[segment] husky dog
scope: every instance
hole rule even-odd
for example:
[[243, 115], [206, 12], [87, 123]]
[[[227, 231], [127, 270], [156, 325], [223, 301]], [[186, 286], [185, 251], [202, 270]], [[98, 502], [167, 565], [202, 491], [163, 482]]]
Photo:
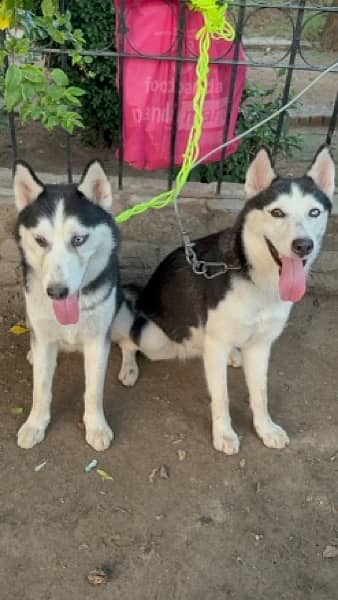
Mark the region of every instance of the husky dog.
[[26, 307], [31, 336], [31, 355], [33, 366], [33, 403], [29, 417], [18, 432], [18, 445], [23, 448], [30, 448], [42, 441], [50, 419], [50, 408], [52, 396], [52, 384], [58, 350], [83, 350], [85, 370], [84, 420], [87, 443], [99, 452], [109, 447], [113, 434], [105, 419], [103, 407], [103, 392], [106, 367], [111, 344], [110, 335], [113, 320], [122, 300], [117, 255], [119, 240], [118, 230], [111, 215], [112, 195], [110, 183], [99, 161], [92, 161], [86, 168], [79, 184], [44, 185], [25, 162], [17, 161], [14, 168], [14, 192], [18, 215], [16, 231], [16, 238], [22, 259]]
[[231, 424], [227, 386], [227, 363], [238, 365], [242, 361], [249, 392], [255, 430], [266, 446], [272, 448], [284, 448], [289, 442], [286, 432], [272, 420], [268, 412], [267, 375], [271, 345], [284, 329], [293, 303], [300, 300], [306, 291], [306, 278], [312, 263], [318, 255], [330, 212], [334, 189], [334, 163], [326, 146], [319, 149], [309, 169], [302, 178], [282, 178], [275, 173], [269, 152], [264, 147], [260, 150], [248, 169], [245, 185], [247, 201], [233, 227], [197, 240], [193, 246], [199, 261], [226, 263], [229, 267], [227, 273], [211, 279], [195, 274], [187, 262], [184, 249], [178, 248], [163, 260], [137, 299], [133, 310], [126, 303], [122, 304], [113, 326], [113, 339], [119, 342], [122, 352], [122, 363], [119, 378], [124, 385], [133, 385], [139, 376], [135, 357], [138, 350], [152, 360], [202, 356], [211, 400], [213, 445], [215, 449], [230, 455], [239, 452], [239, 439]]

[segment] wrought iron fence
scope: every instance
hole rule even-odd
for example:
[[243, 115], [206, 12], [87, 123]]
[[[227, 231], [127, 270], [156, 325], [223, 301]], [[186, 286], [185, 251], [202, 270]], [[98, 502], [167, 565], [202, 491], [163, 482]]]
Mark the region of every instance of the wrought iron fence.
[[[228, 138], [231, 113], [238, 68], [244, 62], [239, 59], [241, 46], [244, 47], [246, 57], [245, 64], [249, 67], [257, 69], [285, 69], [285, 77], [281, 101], [281, 106], [289, 101], [291, 86], [296, 72], [303, 71], [315, 72], [324, 70], [329, 66], [321, 61], [319, 52], [316, 59], [308, 53], [310, 45], [307, 40], [307, 29], [319, 15], [338, 19], [338, 6], [326, 6], [327, 2], [306, 0], [292, 1], [285, 0], [265, 2], [261, 0], [234, 0], [231, 4], [230, 16], [235, 28], [235, 37], [232, 50], [217, 59], [211, 59], [211, 63], [231, 65], [230, 88], [226, 113], [224, 117], [223, 135], [224, 143]], [[118, 179], [120, 190], [123, 185], [124, 161], [124, 142], [123, 135], [124, 117], [123, 104], [124, 82], [124, 62], [126, 58], [155, 59], [162, 61], [175, 61], [174, 94], [174, 105], [171, 126], [170, 151], [170, 163], [168, 169], [168, 188], [172, 187], [175, 170], [175, 148], [177, 140], [177, 130], [179, 111], [179, 95], [182, 63], [186, 61], [197, 61], [197, 57], [187, 57], [183, 55], [183, 45], [186, 29], [186, 15], [188, 0], [179, 0], [179, 6], [177, 28], [176, 53], [170, 52], [160, 54], [145, 54], [138, 51], [125, 51], [125, 42], [128, 38], [128, 0], [120, 0], [120, 9], [117, 13], [116, 39], [113, 31], [110, 42], [103, 41], [103, 48], [87, 48], [83, 54], [102, 58], [116, 57], [118, 65], [119, 113], [118, 155]], [[257, 49], [253, 37], [254, 25], [264, 21], [265, 10], [273, 11], [276, 17], [273, 33], [277, 41], [278, 27], [287, 39], [285, 46], [280, 45], [279, 50], [269, 47], [270, 40], [266, 37], [266, 46]], [[330, 144], [337, 124], [338, 112], [338, 90], [333, 103], [333, 108], [326, 135], [326, 142]], [[274, 157], [278, 150], [286, 112], [282, 112], [278, 119], [272, 151]], [[9, 115], [12, 145], [14, 157], [18, 155], [18, 150], [14, 115]], [[68, 180], [72, 181], [72, 137], [67, 136], [67, 158]], [[64, 65], [67, 61], [67, 49], [44, 48], [42, 53], [63, 56]], [[220, 161], [217, 191], [221, 190], [223, 167], [226, 159], [224, 148]], [[338, 51], [335, 58], [332, 53], [332, 64], [338, 60]], [[60, 6], [67, 9], [67, 2], [63, 1]], [[338, 74], [338, 67], [331, 71]], [[171, 0], [162, 0], [169, 5]]]

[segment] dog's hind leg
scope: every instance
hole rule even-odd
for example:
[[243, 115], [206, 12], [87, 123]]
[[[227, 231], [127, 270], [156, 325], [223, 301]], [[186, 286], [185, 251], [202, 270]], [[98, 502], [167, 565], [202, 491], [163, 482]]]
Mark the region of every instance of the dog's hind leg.
[[250, 399], [250, 405], [252, 410], [254, 427], [258, 435], [262, 440], [266, 447], [282, 449], [289, 443], [289, 438], [285, 431], [272, 420], [268, 411], [267, 384], [267, 374], [271, 345], [266, 343], [257, 343], [246, 346], [242, 350], [244, 372], [249, 391]]
[[143, 317], [138, 317], [134, 323], [131, 332], [131, 338], [122, 340], [119, 343], [122, 354], [122, 363], [118, 378], [123, 385], [130, 387], [136, 383], [139, 375], [139, 371], [136, 359], [136, 354], [139, 349], [147, 358], [153, 361], [171, 359], [177, 357], [177, 351], [176, 346], [156, 324], [149, 320], [149, 321]]
[[232, 427], [229, 409], [229, 401], [227, 387], [227, 361], [230, 350], [222, 344], [208, 336], [205, 338], [204, 352], [203, 356], [205, 371], [209, 392], [211, 399], [212, 424], [213, 442], [214, 448], [229, 455], [236, 454], [239, 449], [239, 439]]
[[130, 330], [134, 321], [134, 316], [131, 304], [126, 302], [123, 302], [113, 322], [111, 338], [113, 342], [117, 342], [120, 347], [122, 356], [122, 361], [118, 377], [119, 381], [126, 387], [130, 387], [134, 385], [138, 379], [139, 371], [136, 359], [137, 348], [129, 336], [130, 334]]
[[140, 351], [152, 361], [173, 359], [178, 356], [177, 344], [170, 339], [161, 328], [152, 321], [144, 317], [141, 316], [135, 319], [131, 332], [131, 336]]
[[119, 343], [122, 355], [122, 361], [121, 366], [118, 377], [119, 381], [126, 387], [131, 387], [135, 384], [137, 380], [139, 375], [139, 371], [136, 359], [137, 348], [134, 343], [130, 340], [124, 340]]
[[57, 344], [47, 344], [33, 336], [32, 341], [33, 377], [33, 403], [29, 417], [19, 430], [17, 440], [19, 446], [26, 449], [31, 448], [42, 441], [45, 436], [45, 432], [50, 420], [50, 407], [52, 396], [52, 382], [56, 364], [57, 348]]
[[[130, 310], [127, 306], [119, 311], [116, 321], [113, 325], [113, 332], [112, 337], [113, 341], [117, 341], [121, 349], [122, 357], [122, 363], [118, 377], [120, 382], [127, 387], [133, 386], [136, 382], [139, 375], [139, 371], [136, 359], [136, 355], [138, 350], [142, 352], [146, 357], [153, 361], [171, 359], [177, 357], [177, 351], [176, 344], [170, 340], [166, 334], [153, 322], [142, 316], [138, 316], [130, 326], [132, 315]], [[126, 333], [130, 331], [130, 336]]]
[[85, 425], [86, 433], [86, 440], [89, 445], [97, 451], [102, 451], [108, 448], [113, 438], [113, 433], [106, 421], [103, 406], [103, 395], [105, 376], [110, 347], [109, 340], [104, 336], [99, 336], [96, 338], [87, 340], [84, 345], [85, 381], [86, 382], [84, 399], [85, 407], [83, 420]]
[[233, 348], [229, 354], [228, 365], [234, 368], [238, 368], [242, 366], [242, 359], [241, 352], [238, 348]]

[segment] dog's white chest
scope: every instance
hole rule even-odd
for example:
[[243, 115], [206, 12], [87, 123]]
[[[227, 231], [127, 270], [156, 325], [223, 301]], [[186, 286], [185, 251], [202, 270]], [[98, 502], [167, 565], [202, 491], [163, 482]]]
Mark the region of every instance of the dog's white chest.
[[206, 333], [233, 347], [241, 347], [253, 338], [272, 339], [278, 337], [286, 324], [292, 305], [288, 302], [281, 302], [277, 297], [267, 297], [264, 293], [249, 282], [239, 281], [214, 310], [209, 311]]

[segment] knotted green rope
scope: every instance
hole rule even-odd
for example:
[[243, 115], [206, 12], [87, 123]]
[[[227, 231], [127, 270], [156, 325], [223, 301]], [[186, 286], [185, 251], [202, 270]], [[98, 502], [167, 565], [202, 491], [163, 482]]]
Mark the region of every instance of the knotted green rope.
[[194, 114], [193, 123], [189, 134], [186, 151], [183, 156], [182, 166], [176, 178], [175, 188], [160, 194], [148, 201], [136, 205], [120, 213], [116, 218], [117, 223], [121, 223], [138, 214], [150, 209], [161, 209], [174, 200], [175, 196], [182, 190], [199, 155], [199, 144], [203, 129], [205, 99], [207, 94], [210, 59], [209, 52], [212, 39], [221, 39], [233, 41], [235, 33], [233, 27], [227, 20], [226, 13], [228, 2], [221, 3], [216, 0], [190, 0], [190, 9], [202, 12], [204, 20], [204, 24], [195, 37], [199, 42], [199, 55], [196, 66], [196, 91], [193, 101], [193, 108]]

